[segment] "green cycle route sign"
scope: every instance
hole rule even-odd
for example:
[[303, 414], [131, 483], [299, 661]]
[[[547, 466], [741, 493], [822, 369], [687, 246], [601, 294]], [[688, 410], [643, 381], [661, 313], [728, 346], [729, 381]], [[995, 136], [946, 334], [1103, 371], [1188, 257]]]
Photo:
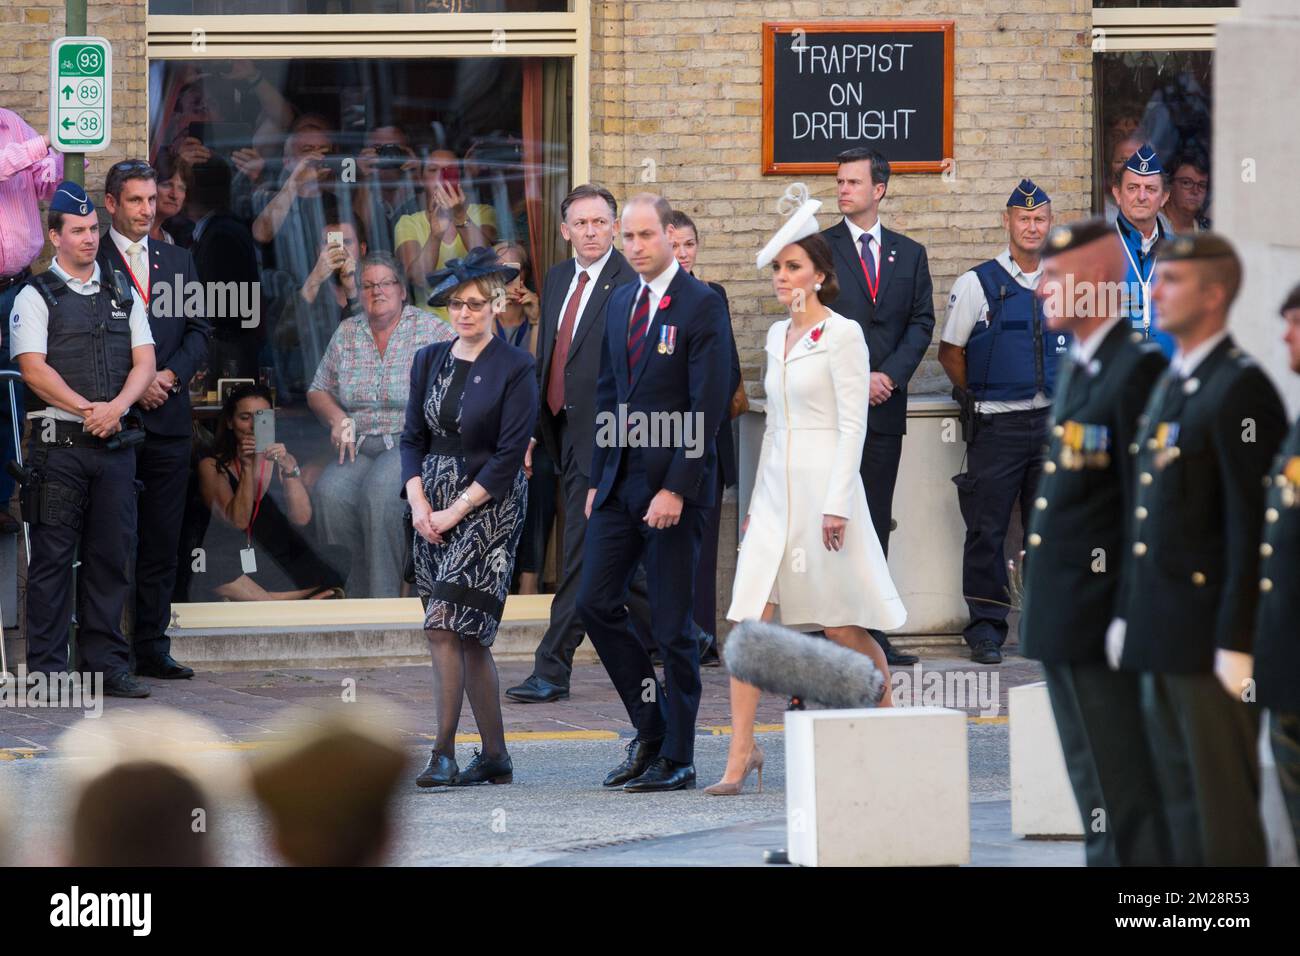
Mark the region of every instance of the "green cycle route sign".
[[64, 37], [54, 41], [51, 47], [50, 66], [51, 81], [49, 139], [55, 149], [63, 152], [86, 153], [102, 151], [109, 146], [111, 139], [111, 86], [112, 76], [111, 47], [109, 41], [100, 37]]

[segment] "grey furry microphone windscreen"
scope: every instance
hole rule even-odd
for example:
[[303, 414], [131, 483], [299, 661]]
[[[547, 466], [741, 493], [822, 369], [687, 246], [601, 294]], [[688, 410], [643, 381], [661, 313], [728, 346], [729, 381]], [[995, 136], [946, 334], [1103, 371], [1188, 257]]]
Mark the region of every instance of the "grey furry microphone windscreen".
[[794, 696], [834, 709], [874, 708], [882, 698], [885, 678], [870, 658], [823, 638], [808, 636], [777, 625], [756, 620], [745, 620], [733, 629], [725, 641], [724, 655], [727, 666], [732, 675], [765, 691], [787, 697]]

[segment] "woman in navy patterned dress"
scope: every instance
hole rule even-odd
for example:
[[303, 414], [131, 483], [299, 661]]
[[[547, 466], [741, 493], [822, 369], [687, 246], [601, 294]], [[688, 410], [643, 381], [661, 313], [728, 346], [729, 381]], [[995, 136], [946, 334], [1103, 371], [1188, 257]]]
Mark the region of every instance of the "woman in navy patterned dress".
[[[424, 347], [416, 354], [401, 446], [404, 489], [411, 506], [416, 585], [425, 609], [425, 631], [431, 647], [438, 717], [435, 743], [429, 763], [415, 782], [423, 787], [512, 782], [513, 766], [505, 747], [497, 674], [490, 650], [499, 625], [525, 516], [528, 486], [522, 466], [539, 407], [533, 356], [494, 336], [494, 303], [504, 303], [504, 286], [515, 273], [489, 249], [477, 248], [431, 276], [431, 305], [447, 305], [457, 339]], [[455, 761], [455, 736], [464, 696], [469, 698], [482, 741], [482, 750], [462, 772]]]

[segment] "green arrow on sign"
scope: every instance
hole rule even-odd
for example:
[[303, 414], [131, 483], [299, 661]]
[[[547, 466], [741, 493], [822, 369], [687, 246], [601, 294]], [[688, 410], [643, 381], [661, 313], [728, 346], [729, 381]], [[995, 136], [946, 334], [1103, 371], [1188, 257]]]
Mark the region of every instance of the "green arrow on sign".
[[73, 126], [73, 122], [69, 119], [65, 117], [60, 124], [62, 128], [67, 129]]
[[73, 88], [69, 85], [67, 85], [60, 91], [64, 94], [65, 98], [70, 98], [73, 92]]

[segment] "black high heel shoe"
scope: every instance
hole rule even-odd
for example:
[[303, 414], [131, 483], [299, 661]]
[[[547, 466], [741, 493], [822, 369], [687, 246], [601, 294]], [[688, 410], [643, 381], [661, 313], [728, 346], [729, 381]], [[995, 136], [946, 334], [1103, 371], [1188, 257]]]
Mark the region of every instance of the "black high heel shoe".
[[417, 786], [423, 788], [452, 786], [458, 774], [458, 766], [454, 758], [441, 755], [435, 750], [432, 754], [426, 766], [416, 779]]
[[511, 759], [508, 754], [498, 758], [488, 758], [475, 749], [473, 758], [465, 770], [457, 774], [451, 785], [456, 786], [464, 786], [480, 784], [486, 782], [493, 784], [510, 784], [513, 780], [513, 768]]

